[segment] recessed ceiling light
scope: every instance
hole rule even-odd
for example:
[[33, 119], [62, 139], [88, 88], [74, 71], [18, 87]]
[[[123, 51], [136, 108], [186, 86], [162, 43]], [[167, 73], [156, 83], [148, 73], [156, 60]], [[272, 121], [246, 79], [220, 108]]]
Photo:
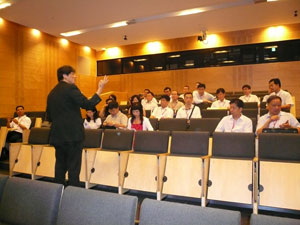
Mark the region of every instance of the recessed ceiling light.
[[147, 61], [147, 59], [143, 58], [139, 59], [136, 59], [133, 61], [138, 62]]
[[81, 31], [70, 31], [72, 32], [61, 33], [61, 35], [66, 37], [78, 35], [82, 33]]
[[199, 8], [196, 8], [192, 9], [185, 10], [178, 12], [177, 16], [178, 15], [179, 16], [183, 16], [195, 14], [203, 12], [203, 10]]
[[115, 23], [114, 23], [109, 27], [114, 28], [118, 27], [127, 26], [128, 25], [127, 21], [123, 21]]
[[7, 2], [2, 2], [4, 3], [0, 3], [0, 9], [3, 9], [12, 5], [11, 3]]

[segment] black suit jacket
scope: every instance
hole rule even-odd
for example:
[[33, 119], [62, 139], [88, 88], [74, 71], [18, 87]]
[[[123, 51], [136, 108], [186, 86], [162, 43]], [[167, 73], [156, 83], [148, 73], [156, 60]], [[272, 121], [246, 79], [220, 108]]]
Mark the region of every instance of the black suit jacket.
[[49, 94], [47, 100], [47, 112], [48, 120], [52, 122], [50, 134], [50, 144], [54, 145], [63, 143], [67, 142], [84, 141], [84, 133], [83, 120], [81, 114], [80, 107], [85, 109], [93, 107], [98, 104], [102, 100], [96, 93], [91, 99], [87, 99], [80, 91], [77, 86], [73, 84], [69, 84], [61, 80], [52, 90]]

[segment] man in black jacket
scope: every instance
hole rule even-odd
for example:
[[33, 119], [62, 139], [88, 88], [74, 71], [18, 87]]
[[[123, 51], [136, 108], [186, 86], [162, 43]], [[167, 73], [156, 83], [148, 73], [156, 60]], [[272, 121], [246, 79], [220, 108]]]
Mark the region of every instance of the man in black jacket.
[[99, 81], [98, 88], [95, 94], [89, 100], [83, 95], [75, 84], [76, 77], [74, 69], [70, 66], [62, 66], [57, 71], [58, 83], [48, 95], [47, 104], [47, 110], [48, 120], [52, 122], [50, 134], [50, 144], [54, 146], [56, 151], [55, 175], [55, 179], [57, 183], [65, 184], [65, 175], [68, 171], [69, 181], [69, 185], [75, 186], [79, 186], [79, 177], [81, 166], [82, 151], [84, 138], [84, 131], [83, 122], [80, 109], [81, 108], [85, 109], [93, 107], [101, 101], [100, 95], [104, 87], [108, 80], [105, 75], [104, 79]]

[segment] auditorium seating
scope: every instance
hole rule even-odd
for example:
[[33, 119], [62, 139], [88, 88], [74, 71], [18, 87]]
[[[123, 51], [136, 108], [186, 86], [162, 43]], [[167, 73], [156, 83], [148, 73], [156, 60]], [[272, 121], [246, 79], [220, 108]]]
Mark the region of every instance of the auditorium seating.
[[129, 154], [128, 163], [126, 173], [122, 174], [120, 179], [125, 179], [124, 184], [124, 189], [129, 189], [152, 192], [157, 192], [157, 199], [161, 199], [161, 194], [163, 182], [163, 178], [165, 169], [166, 161], [166, 156], [168, 152], [169, 137], [170, 133], [169, 131], [137, 131], [135, 135], [134, 148], [134, 152]]
[[191, 205], [176, 203], [161, 201], [157, 201], [149, 199], [145, 199], [142, 203], [140, 217], [140, 221], [139, 225], [181, 225], [185, 224], [192, 225], [241, 225], [241, 213], [236, 211], [224, 210], [220, 209], [206, 208]]
[[219, 118], [219, 119], [223, 118], [223, 117], [228, 115], [228, 110], [224, 109], [205, 109], [201, 110], [201, 112], [202, 118]]
[[120, 174], [124, 174], [127, 164], [128, 158], [128, 154], [132, 149], [134, 131], [128, 130], [113, 130], [107, 129], [104, 130], [102, 144], [100, 149], [90, 149], [87, 153], [86, 157], [87, 163], [87, 181], [89, 187], [94, 184], [99, 184], [112, 186], [119, 187], [121, 193], [124, 179]]
[[0, 223], [3, 224], [35, 225], [52, 225], [56, 223], [58, 210], [59, 209], [60, 201], [63, 191], [63, 185], [45, 182], [35, 181], [19, 178], [9, 178], [5, 184], [1, 202], [0, 205]]
[[210, 107], [212, 103], [204, 102], [203, 102], [199, 104], [194, 104], [200, 108], [200, 110], [206, 109]]
[[286, 134], [264, 133], [259, 135], [259, 175], [260, 199], [259, 206], [265, 206], [289, 209], [300, 210], [300, 143], [300, 134]]
[[158, 128], [158, 119], [156, 118], [149, 118], [151, 124], [154, 130], [157, 130]]
[[7, 118], [0, 118], [0, 127], [1, 127], [5, 126], [6, 128], [7, 124]]
[[300, 225], [300, 220], [298, 219], [285, 218], [281, 217], [273, 216], [262, 215], [252, 214], [250, 220], [250, 225]]
[[175, 131], [172, 132], [171, 147], [170, 155], [167, 156], [167, 160], [166, 165], [163, 188], [163, 194], [168, 194], [175, 195], [198, 198], [203, 198], [205, 191], [202, 184], [206, 180], [207, 176], [208, 159], [209, 132], [197, 132], [199, 131], [191, 132]]
[[242, 108], [247, 109], [258, 109], [258, 105], [257, 102], [244, 102], [244, 107]]
[[258, 110], [257, 108], [255, 109], [243, 109], [242, 114], [248, 117], [249, 118], [257, 118], [258, 116]]
[[257, 185], [253, 181], [253, 171], [255, 167], [253, 160], [255, 155], [254, 134], [252, 133], [221, 133], [215, 132], [213, 135], [213, 142], [212, 157], [210, 160], [209, 172], [208, 191], [207, 199], [214, 200], [247, 204], [252, 204], [253, 199], [252, 186]]
[[134, 225], [137, 206], [137, 197], [132, 196], [118, 195], [113, 193], [101, 192], [103, 191], [87, 190], [71, 186], [66, 188], [64, 192], [62, 197], [61, 204], [58, 214], [57, 225], [105, 225], [109, 224], [118, 225]]
[[159, 124], [158, 126], [160, 131], [183, 131], [187, 130], [187, 121], [188, 120], [179, 118], [177, 119], [173, 119], [169, 118], [171, 119], [161, 119], [159, 120]]
[[189, 131], [208, 131], [210, 134], [211, 137], [212, 135], [215, 130], [217, 126], [220, 121], [220, 119], [218, 118], [202, 118], [200, 119], [192, 119], [190, 120], [190, 124]]

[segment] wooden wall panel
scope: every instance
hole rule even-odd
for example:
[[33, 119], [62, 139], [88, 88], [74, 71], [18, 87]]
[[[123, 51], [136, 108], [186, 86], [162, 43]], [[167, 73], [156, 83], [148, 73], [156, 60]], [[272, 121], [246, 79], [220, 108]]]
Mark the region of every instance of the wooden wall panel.
[[0, 117], [12, 116], [15, 110], [15, 106], [21, 104], [25, 106], [25, 110], [30, 111], [45, 110], [47, 96], [50, 91], [57, 83], [57, 78], [56, 71], [59, 66], [66, 65], [70, 65], [77, 69], [78, 57], [83, 56], [90, 60], [90, 73], [84, 75], [78, 74], [77, 84], [83, 93], [87, 96], [91, 96], [95, 91], [97, 86], [96, 81], [96, 50], [85, 51], [83, 46], [69, 42], [67, 46], [62, 45], [59, 38], [43, 33], [38, 36], [32, 35], [32, 29], [7, 21], [0, 25]]

